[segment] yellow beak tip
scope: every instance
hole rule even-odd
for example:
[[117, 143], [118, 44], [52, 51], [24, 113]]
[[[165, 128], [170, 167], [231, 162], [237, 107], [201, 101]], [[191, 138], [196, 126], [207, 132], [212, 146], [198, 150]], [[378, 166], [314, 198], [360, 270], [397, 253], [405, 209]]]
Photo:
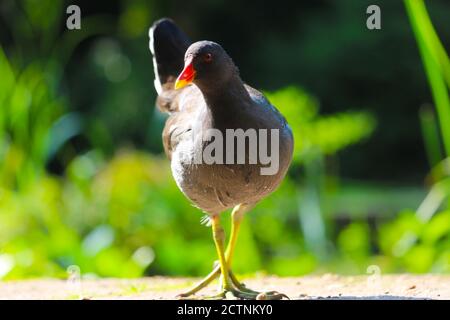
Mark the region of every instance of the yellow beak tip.
[[174, 85], [175, 90], [181, 89], [182, 88], [188, 85], [190, 82], [183, 80], [177, 80], [175, 83], [175, 87]]

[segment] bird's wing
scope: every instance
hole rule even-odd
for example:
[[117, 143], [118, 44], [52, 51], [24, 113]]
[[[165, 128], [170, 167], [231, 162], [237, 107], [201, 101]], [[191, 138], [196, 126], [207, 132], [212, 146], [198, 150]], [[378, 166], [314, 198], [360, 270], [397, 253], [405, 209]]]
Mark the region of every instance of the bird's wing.
[[197, 112], [201, 106], [205, 104], [203, 96], [197, 86], [193, 85], [190, 85], [180, 90], [177, 90], [177, 94], [173, 98], [171, 102], [171, 106], [176, 109], [177, 112], [172, 112], [166, 122], [163, 132], [163, 143], [166, 155], [171, 159], [172, 152], [180, 142], [186, 139], [192, 139], [191, 133], [194, 121], [197, 117]]
[[172, 153], [181, 140], [189, 138], [186, 136], [192, 129], [189, 121], [186, 121], [186, 113], [176, 113], [171, 115], [166, 122], [162, 135], [163, 145], [166, 154], [170, 161], [172, 157]]
[[274, 116], [279, 120], [283, 127], [287, 125], [287, 122], [285, 118], [276, 107], [271, 104], [270, 102], [261, 92], [246, 84], [245, 83], [245, 87], [251, 98], [255, 104], [269, 112], [273, 113]]

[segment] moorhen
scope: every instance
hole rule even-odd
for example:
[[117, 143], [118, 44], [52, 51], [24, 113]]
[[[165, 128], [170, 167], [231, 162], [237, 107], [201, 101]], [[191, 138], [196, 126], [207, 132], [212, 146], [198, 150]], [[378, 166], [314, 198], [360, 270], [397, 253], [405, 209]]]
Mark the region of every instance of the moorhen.
[[[245, 213], [257, 203], [276, 189], [284, 177], [291, 161], [293, 149], [293, 134], [284, 117], [261, 93], [243, 82], [233, 61], [219, 44], [209, 41], [192, 42], [170, 19], [165, 18], [155, 22], [149, 31], [150, 44], [155, 74], [155, 85], [158, 95], [156, 104], [160, 110], [169, 114], [162, 136], [165, 152], [170, 160], [172, 173], [179, 189], [194, 205], [206, 213], [206, 222], [211, 225], [219, 262], [211, 273], [191, 290], [183, 293], [179, 297], [190, 297], [220, 275], [221, 288], [217, 298], [231, 297], [245, 299], [281, 299], [286, 296], [275, 291], [259, 292], [249, 289], [237, 280], [231, 270], [233, 254], [241, 221]], [[220, 224], [220, 213], [232, 208], [232, 224], [228, 248], [224, 248], [224, 231]], [[268, 168], [268, 153], [264, 155], [264, 147], [269, 149], [271, 159], [275, 162]], [[243, 132], [244, 143], [239, 145], [236, 141]]]

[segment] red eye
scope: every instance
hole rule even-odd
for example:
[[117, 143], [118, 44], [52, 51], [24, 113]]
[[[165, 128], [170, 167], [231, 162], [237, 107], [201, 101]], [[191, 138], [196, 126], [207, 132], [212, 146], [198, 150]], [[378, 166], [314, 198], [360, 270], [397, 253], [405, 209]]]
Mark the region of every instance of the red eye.
[[204, 59], [204, 61], [209, 63], [210, 62], [212, 61], [212, 55], [210, 53], [206, 53], [208, 54], [205, 54]]

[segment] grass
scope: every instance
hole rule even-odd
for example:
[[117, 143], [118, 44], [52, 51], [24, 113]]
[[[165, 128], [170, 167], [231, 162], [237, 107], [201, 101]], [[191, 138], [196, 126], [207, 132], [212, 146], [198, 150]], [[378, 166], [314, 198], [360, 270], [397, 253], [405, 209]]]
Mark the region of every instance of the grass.
[[448, 90], [450, 87], [450, 61], [440, 40], [432, 24], [423, 0], [405, 0], [404, 2], [419, 49], [425, 69], [426, 75], [429, 83], [436, 108], [439, 121], [442, 139], [447, 157], [450, 157], [450, 99]]

